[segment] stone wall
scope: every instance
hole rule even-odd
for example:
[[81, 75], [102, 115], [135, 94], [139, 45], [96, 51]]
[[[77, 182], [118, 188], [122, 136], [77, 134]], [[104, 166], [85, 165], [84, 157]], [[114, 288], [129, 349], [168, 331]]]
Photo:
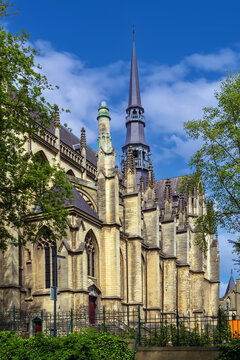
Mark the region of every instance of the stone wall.
[[176, 360], [214, 360], [218, 358], [219, 352], [217, 348], [213, 347], [148, 347], [144, 348], [139, 346], [137, 349], [136, 356], [137, 360]]

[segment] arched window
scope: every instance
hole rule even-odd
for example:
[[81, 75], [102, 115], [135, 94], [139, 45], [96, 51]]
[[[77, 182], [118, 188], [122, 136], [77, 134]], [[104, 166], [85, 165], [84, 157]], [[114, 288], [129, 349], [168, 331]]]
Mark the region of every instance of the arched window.
[[55, 241], [51, 239], [50, 235], [50, 231], [47, 227], [43, 227], [40, 231], [39, 233], [37, 245], [38, 250], [44, 250], [45, 256], [45, 288], [49, 288], [55, 284], [53, 284], [54, 278], [54, 256], [56, 256], [56, 252], [57, 250]]
[[96, 239], [94, 233], [90, 230], [87, 234], [85, 238], [85, 241], [87, 253], [87, 264], [88, 276], [97, 277], [98, 271], [98, 249]]

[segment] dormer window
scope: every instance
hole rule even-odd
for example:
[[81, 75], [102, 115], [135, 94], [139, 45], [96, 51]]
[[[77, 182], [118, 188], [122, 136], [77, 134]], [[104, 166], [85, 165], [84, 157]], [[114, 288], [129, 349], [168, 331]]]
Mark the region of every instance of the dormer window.
[[179, 196], [176, 191], [175, 191], [172, 197], [172, 199], [173, 203], [174, 203], [178, 202], [179, 198]]

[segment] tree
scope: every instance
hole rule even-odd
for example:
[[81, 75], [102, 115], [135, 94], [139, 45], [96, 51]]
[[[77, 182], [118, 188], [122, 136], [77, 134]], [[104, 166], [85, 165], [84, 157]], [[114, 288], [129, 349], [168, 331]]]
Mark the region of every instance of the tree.
[[[214, 211], [209, 212], [200, 219], [197, 220], [205, 226], [205, 231], [210, 223], [219, 225], [225, 228], [230, 232], [239, 233], [240, 229], [240, 72], [235, 75], [228, 75], [226, 79], [221, 82], [220, 90], [215, 92], [215, 97], [218, 104], [214, 107], [203, 108], [203, 119], [189, 121], [184, 124], [188, 136], [193, 139], [200, 139], [202, 143], [200, 150], [192, 157], [190, 164], [196, 170], [192, 176], [184, 178], [182, 186], [188, 192], [192, 186], [196, 186], [200, 190], [199, 185], [203, 181], [205, 187], [210, 197], [210, 201], [214, 202]], [[235, 244], [235, 251], [240, 250], [240, 239]], [[216, 229], [215, 225], [209, 228]]]
[[[48, 226], [55, 241], [65, 235], [68, 211], [64, 207], [65, 201], [71, 197], [71, 187], [64, 172], [57, 163], [53, 167], [47, 162], [43, 162], [39, 156], [33, 156], [27, 147], [29, 139], [35, 140], [37, 131], [44, 132], [44, 129], [49, 128], [57, 107], [49, 104], [43, 96], [43, 90], [54, 89], [48, 82], [45, 76], [40, 74], [41, 67], [35, 63], [34, 57], [38, 52], [28, 45], [29, 36], [23, 31], [14, 35], [7, 31], [0, 24], [0, 249], [4, 250], [10, 242], [17, 245], [36, 241], [36, 234], [43, 225]], [[0, 18], [8, 15], [12, 8], [8, 1], [0, 0]]]

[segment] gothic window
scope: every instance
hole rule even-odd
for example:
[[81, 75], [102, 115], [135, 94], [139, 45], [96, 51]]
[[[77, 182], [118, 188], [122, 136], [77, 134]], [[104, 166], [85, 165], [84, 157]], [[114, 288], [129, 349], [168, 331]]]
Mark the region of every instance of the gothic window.
[[97, 258], [98, 252], [96, 240], [94, 235], [92, 231], [90, 230], [87, 234], [85, 240], [86, 247], [87, 253], [87, 266], [88, 276], [97, 277], [97, 269], [98, 263]]
[[45, 288], [49, 288], [55, 284], [53, 284], [54, 278], [54, 257], [56, 254], [56, 242], [50, 238], [50, 230], [45, 227], [41, 229], [41, 230], [38, 237], [37, 247], [39, 251], [44, 251], [45, 269]]

